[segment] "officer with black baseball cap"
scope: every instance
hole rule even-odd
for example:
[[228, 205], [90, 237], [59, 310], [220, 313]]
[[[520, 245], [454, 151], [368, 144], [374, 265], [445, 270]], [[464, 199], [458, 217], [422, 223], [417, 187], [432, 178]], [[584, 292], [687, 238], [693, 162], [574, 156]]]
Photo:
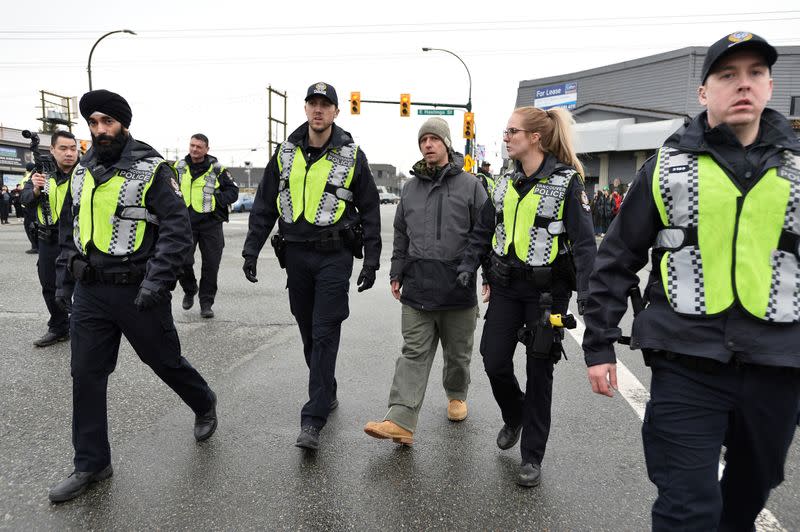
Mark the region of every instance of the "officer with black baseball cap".
[[[785, 460], [797, 426], [800, 400], [800, 289], [796, 280], [800, 277], [800, 181], [800, 145], [786, 117], [766, 107], [772, 95], [771, 69], [778, 57], [777, 51], [763, 38], [748, 32], [734, 32], [709, 46], [698, 88], [698, 102], [707, 109], [673, 135], [640, 170], [597, 253], [585, 315], [584, 353], [593, 392], [610, 396], [616, 385], [616, 360], [613, 345], [620, 337], [619, 321], [627, 309], [628, 294], [639, 285], [638, 271], [646, 266], [652, 250], [652, 267], [646, 286], [647, 306], [633, 296], [635, 318], [630, 346], [643, 351], [645, 363], [652, 368], [651, 395], [645, 411], [642, 433], [648, 475], [659, 491], [652, 508], [652, 530], [754, 530], [754, 522], [773, 489], [782, 482]], [[721, 446], [726, 447], [724, 476], [717, 479]]]
[[297, 446], [313, 450], [319, 447], [319, 432], [326, 423], [329, 413], [338, 406], [335, 367], [342, 323], [349, 315], [348, 294], [354, 256], [363, 259], [363, 266], [357, 280], [358, 292], [371, 288], [375, 281], [381, 250], [379, 196], [364, 152], [354, 141], [352, 136], [333, 122], [339, 113], [337, 92], [333, 86], [325, 82], [317, 82], [308, 87], [304, 108], [308, 120], [293, 132], [277, 149], [268, 164], [256, 195], [249, 219], [249, 228], [243, 251], [245, 277], [256, 283], [257, 258], [274, 225], [278, 221], [278, 234], [272, 242], [281, 265], [287, 272], [290, 307], [300, 329], [305, 359], [309, 369], [309, 399], [302, 408]]

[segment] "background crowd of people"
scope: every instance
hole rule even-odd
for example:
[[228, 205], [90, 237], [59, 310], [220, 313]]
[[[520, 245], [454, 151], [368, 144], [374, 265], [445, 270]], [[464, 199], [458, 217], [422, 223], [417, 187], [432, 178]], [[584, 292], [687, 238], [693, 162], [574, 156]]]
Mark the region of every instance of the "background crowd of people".
[[602, 236], [606, 233], [612, 221], [619, 211], [624, 197], [627, 190], [627, 184], [619, 184], [619, 180], [615, 180], [614, 184], [598, 189], [595, 194], [590, 203], [595, 235]]

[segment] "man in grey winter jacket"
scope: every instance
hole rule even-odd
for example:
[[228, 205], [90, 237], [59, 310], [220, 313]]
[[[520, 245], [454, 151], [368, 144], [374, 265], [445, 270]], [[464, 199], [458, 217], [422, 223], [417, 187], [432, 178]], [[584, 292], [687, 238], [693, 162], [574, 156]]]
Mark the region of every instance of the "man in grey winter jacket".
[[413, 179], [404, 186], [394, 219], [394, 245], [390, 275], [392, 295], [402, 303], [402, 330], [404, 341], [401, 355], [398, 359], [389, 398], [389, 410], [382, 422], [368, 422], [364, 430], [371, 436], [406, 444], [412, 443], [434, 356], [440, 339], [444, 356], [443, 383], [448, 400], [447, 416], [452, 421], [461, 421], [467, 417], [466, 397], [470, 378], [469, 367], [478, 312], [475, 284], [465, 289], [456, 282], [458, 265], [479, 210], [487, 198], [487, 192], [476, 177], [462, 170], [463, 156], [453, 152], [449, 125], [442, 118], [431, 118], [419, 129], [418, 142], [423, 158], [412, 169]]

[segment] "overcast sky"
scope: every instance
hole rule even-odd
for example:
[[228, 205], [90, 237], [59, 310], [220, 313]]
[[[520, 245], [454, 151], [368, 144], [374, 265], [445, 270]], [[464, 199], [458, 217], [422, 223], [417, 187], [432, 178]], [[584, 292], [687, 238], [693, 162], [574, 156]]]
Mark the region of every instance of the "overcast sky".
[[[268, 86], [287, 93], [289, 133], [304, 121], [303, 101], [308, 84], [322, 80], [336, 86], [342, 111], [336, 123], [351, 133], [373, 163], [389, 163], [406, 173], [419, 156], [415, 135], [424, 120], [413, 106], [411, 118], [399, 117], [399, 106], [363, 103], [360, 117], [351, 115], [347, 103], [351, 91], [360, 91], [362, 99], [398, 101], [400, 93], [410, 93], [413, 101], [467, 103], [469, 83], [463, 64], [445, 52], [421, 52], [423, 46], [448, 49], [462, 57], [472, 74], [472, 98], [479, 144], [487, 145], [487, 157], [497, 171], [500, 154], [501, 132], [514, 106], [519, 81], [592, 68], [688, 46], [704, 46], [737, 29], [757, 33], [776, 45], [800, 45], [800, 4], [795, 0], [763, 1], [704, 1], [636, 2], [636, 11], [624, 8], [632, 3], [569, 1], [416, 1], [282, 2], [256, 3], [237, 0], [180, 2], [156, 1], [119, 2], [86, 0], [72, 4], [46, 0], [27, 10], [20, 1], [6, 4], [0, 25], [0, 122], [3, 126], [32, 129], [39, 126], [39, 89], [79, 98], [88, 88], [86, 64], [93, 42], [107, 31], [128, 28], [139, 35], [115, 34], [99, 43], [92, 60], [93, 86], [121, 93], [133, 107], [131, 133], [170, 157], [186, 155], [191, 134], [201, 131], [209, 136], [211, 152], [227, 165], [251, 161], [261, 167], [268, 161]], [[455, 146], [463, 152], [461, 109], [449, 120]], [[90, 138], [84, 120], [72, 130], [81, 138]], [[283, 102], [273, 97], [275, 117], [283, 118]]]

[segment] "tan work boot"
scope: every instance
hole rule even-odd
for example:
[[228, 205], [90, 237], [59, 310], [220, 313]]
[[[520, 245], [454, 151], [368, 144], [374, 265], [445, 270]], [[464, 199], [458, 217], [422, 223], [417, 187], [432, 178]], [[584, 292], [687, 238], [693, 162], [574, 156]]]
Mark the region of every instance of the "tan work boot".
[[413, 445], [413, 433], [401, 427], [392, 421], [386, 420], [381, 422], [368, 422], [364, 428], [365, 433], [373, 437], [380, 439], [392, 439], [394, 442], [409, 445]]
[[453, 399], [449, 401], [447, 412], [448, 419], [452, 421], [460, 421], [464, 420], [467, 416], [468, 411], [466, 401]]

